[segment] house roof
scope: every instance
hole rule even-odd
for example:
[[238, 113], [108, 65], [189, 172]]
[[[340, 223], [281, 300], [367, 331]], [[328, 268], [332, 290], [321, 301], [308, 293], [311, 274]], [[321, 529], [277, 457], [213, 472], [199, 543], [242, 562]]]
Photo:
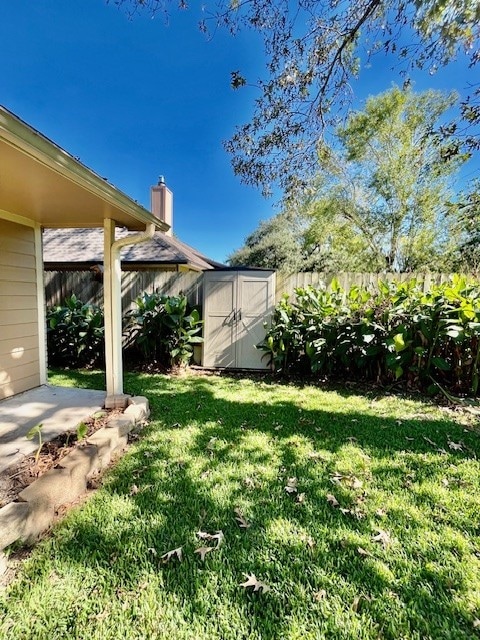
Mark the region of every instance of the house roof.
[[0, 105], [0, 158], [1, 176], [0, 209], [38, 223], [45, 227], [102, 227], [105, 219], [112, 219], [119, 225], [134, 230], [144, 229], [147, 224], [155, 224], [160, 230], [168, 230], [167, 225], [60, 147], [5, 108]]
[[[103, 263], [103, 229], [87, 228], [81, 229], [44, 229], [43, 248], [44, 263], [47, 268], [52, 268], [56, 265], [75, 267], [99, 264]], [[192, 247], [173, 237], [157, 232], [152, 239], [141, 244], [127, 246], [121, 250], [121, 258], [122, 262], [141, 264], [166, 264], [185, 265], [197, 270], [204, 270], [223, 267], [221, 263], [215, 262]], [[116, 239], [122, 238], [132, 234], [127, 229], [117, 229]]]

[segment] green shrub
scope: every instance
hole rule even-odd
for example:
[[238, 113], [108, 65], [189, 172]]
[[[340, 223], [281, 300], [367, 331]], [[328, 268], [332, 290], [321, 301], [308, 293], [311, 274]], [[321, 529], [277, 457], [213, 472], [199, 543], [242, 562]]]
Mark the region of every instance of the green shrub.
[[193, 345], [203, 342], [203, 338], [198, 335], [201, 330], [203, 324], [196, 309], [189, 309], [186, 297], [182, 295], [178, 296], [169, 296], [145, 293], [135, 301], [136, 309], [128, 313], [128, 321], [126, 331], [128, 345], [137, 348], [148, 363], [154, 361], [174, 366], [186, 366], [190, 361], [193, 354]]
[[148, 361], [157, 361], [161, 359], [164, 351], [162, 342], [164, 331], [163, 320], [164, 308], [159, 295], [155, 293], [151, 294], [144, 293], [143, 295], [135, 300], [136, 308], [127, 313], [126, 321], [125, 346], [128, 348], [133, 346], [139, 351], [144, 359]]
[[433, 286], [426, 294], [416, 280], [403, 283], [380, 283], [378, 293], [374, 294], [354, 286], [346, 293], [333, 281], [331, 290], [307, 288], [296, 290], [296, 302], [290, 302], [285, 296], [277, 306], [265, 339], [259, 346], [269, 354], [277, 372], [288, 373], [309, 371], [315, 374], [387, 382], [405, 380], [410, 386], [424, 388], [436, 381], [453, 391], [467, 391], [474, 395], [478, 395], [479, 385], [480, 347], [480, 288], [478, 284], [455, 275], [450, 283]]
[[104, 319], [102, 310], [97, 305], [85, 304], [72, 295], [64, 300], [64, 304], [47, 310], [47, 344], [49, 364], [59, 366], [79, 367], [100, 364], [104, 361]]

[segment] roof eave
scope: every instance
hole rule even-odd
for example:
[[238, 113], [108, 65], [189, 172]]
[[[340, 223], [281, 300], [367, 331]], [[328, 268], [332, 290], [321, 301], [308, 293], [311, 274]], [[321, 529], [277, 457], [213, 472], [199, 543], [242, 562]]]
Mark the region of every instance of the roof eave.
[[[0, 105], [0, 138], [13, 147], [42, 165], [121, 211], [126, 216], [132, 218], [132, 226], [154, 224], [160, 231], [167, 231], [169, 226], [90, 169], [84, 165], [55, 143], [23, 121], [7, 109]], [[60, 218], [57, 226], [63, 226]]]

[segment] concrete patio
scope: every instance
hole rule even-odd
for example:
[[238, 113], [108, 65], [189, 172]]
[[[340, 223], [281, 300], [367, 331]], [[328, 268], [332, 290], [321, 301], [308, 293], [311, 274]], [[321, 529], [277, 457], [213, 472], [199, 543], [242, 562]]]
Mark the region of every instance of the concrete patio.
[[40, 422], [43, 426], [42, 433], [42, 440], [50, 440], [62, 433], [75, 428], [81, 422], [103, 408], [106, 395], [104, 391], [59, 387], [44, 385], [10, 398], [0, 401], [0, 472], [15, 464], [25, 456], [30, 454], [36, 450], [37, 445], [25, 437], [29, 430]]

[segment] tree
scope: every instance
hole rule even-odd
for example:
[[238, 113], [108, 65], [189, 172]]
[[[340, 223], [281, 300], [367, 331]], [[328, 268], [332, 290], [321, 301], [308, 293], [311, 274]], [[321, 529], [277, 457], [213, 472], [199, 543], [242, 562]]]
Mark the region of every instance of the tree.
[[459, 241], [452, 259], [454, 268], [459, 271], [475, 272], [480, 272], [480, 180], [473, 181], [469, 191], [462, 194], [458, 203], [453, 209], [453, 223], [455, 230], [459, 237]]
[[[461, 233], [461, 224], [456, 215], [458, 205], [451, 203], [449, 187], [452, 176], [466, 156], [450, 153], [450, 144], [435, 132], [436, 123], [455, 100], [455, 96], [432, 91], [415, 94], [412, 89], [394, 87], [389, 91], [369, 99], [363, 111], [351, 114], [344, 125], [337, 128], [337, 142], [333, 147], [325, 144], [319, 147], [320, 171], [316, 179], [316, 188], [296, 211], [262, 224], [247, 240], [246, 245], [240, 252], [243, 260], [251, 260], [261, 266], [260, 258], [276, 257], [267, 261], [269, 267], [290, 270], [297, 264], [297, 270], [362, 271], [412, 271], [427, 268], [438, 270], [450, 268]], [[465, 214], [473, 209], [464, 204]], [[289, 233], [290, 245], [284, 240]], [[469, 205], [474, 201], [471, 194]]]
[[[277, 182], [287, 192], [297, 193], [310, 185], [311, 178], [317, 174], [318, 145], [322, 143], [328, 126], [337, 124], [339, 115], [350, 106], [353, 92], [348, 82], [359, 76], [362, 65], [369, 63], [381, 51], [398, 57], [408, 83], [408, 72], [415, 67], [435, 72], [437, 68], [448, 63], [462, 49], [470, 51], [472, 66], [478, 61], [479, 55], [475, 48], [480, 32], [480, 3], [476, 0], [453, 0], [442, 2], [431, 0], [298, 0], [292, 5], [288, 0], [270, 3], [254, 0], [240, 3], [242, 11], [219, 14], [232, 32], [241, 24], [261, 32], [267, 56], [267, 79], [258, 83], [260, 92], [251, 121], [241, 126], [226, 144], [235, 171], [244, 182], [258, 186], [267, 194], [272, 183]], [[467, 99], [462, 113], [471, 115], [475, 106]], [[245, 79], [238, 74], [232, 77], [234, 87], [243, 84]], [[447, 135], [458, 130], [457, 124], [453, 123], [444, 131]], [[478, 138], [469, 135], [470, 146], [478, 145]], [[405, 34], [411, 40], [409, 45], [400, 44]]]
[[[392, 55], [406, 75], [414, 67], [433, 72], [453, 59], [462, 50], [468, 53], [472, 67], [479, 59], [478, 41], [480, 36], [480, 0], [277, 0], [270, 2], [262, 0], [214, 0], [213, 8], [201, 25], [201, 29], [213, 31], [221, 25], [234, 34], [240, 29], [245, 28], [258, 32], [265, 45], [267, 78], [257, 82], [259, 93], [251, 122], [241, 126], [226, 144], [235, 171], [245, 183], [260, 186], [266, 194], [275, 181], [287, 192], [297, 192], [310, 183], [318, 168], [317, 150], [328, 125], [336, 124], [338, 113], [349, 105], [352, 93], [349, 82], [358, 76], [362, 66], [369, 62], [380, 52]], [[135, 9], [140, 7], [150, 11], [168, 11], [170, 0], [113, 0], [118, 4]], [[472, 111], [478, 116], [478, 93], [474, 91], [471, 99], [465, 102], [464, 117], [472, 124]], [[238, 88], [247, 83], [239, 71], [232, 72], [232, 87]], [[474, 147], [479, 141], [475, 135], [468, 138]], [[180, 7], [186, 8], [187, 0], [180, 0]], [[457, 127], [454, 123], [447, 129], [447, 133]]]
[[336, 205], [329, 199], [305, 205], [304, 210], [289, 210], [260, 223], [257, 229], [245, 239], [244, 245], [229, 256], [228, 261], [231, 266], [246, 266], [268, 268], [288, 273], [308, 271], [327, 271], [331, 272], [348, 271], [356, 272], [363, 271], [375, 271], [379, 269], [379, 265], [372, 256], [363, 237], [359, 235], [349, 221], [337, 215], [330, 209]]
[[385, 93], [369, 98], [363, 111], [351, 114], [344, 126], [337, 127], [339, 145], [336, 150], [324, 144], [320, 149], [320, 162], [323, 166], [319, 188], [320, 200], [330, 202], [330, 206], [314, 209], [313, 214], [319, 224], [331, 225], [331, 218], [348, 221], [357, 234], [362, 237], [369, 264], [377, 264], [380, 270], [414, 271], [423, 268], [439, 268], [441, 260], [450, 253], [455, 239], [454, 213], [449, 188], [452, 176], [467, 156], [450, 152], [452, 142], [443, 140], [435, 131], [437, 122], [455, 101], [455, 95], [430, 90], [416, 95], [411, 88], [394, 87]]
[[315, 256], [313, 251], [309, 254], [304, 241], [305, 221], [302, 217], [291, 212], [279, 214], [266, 221], [261, 222], [256, 230], [246, 238], [244, 245], [229, 256], [228, 261], [231, 266], [249, 266], [273, 269], [291, 273], [299, 271], [310, 270], [316, 268], [321, 269], [321, 260]]

